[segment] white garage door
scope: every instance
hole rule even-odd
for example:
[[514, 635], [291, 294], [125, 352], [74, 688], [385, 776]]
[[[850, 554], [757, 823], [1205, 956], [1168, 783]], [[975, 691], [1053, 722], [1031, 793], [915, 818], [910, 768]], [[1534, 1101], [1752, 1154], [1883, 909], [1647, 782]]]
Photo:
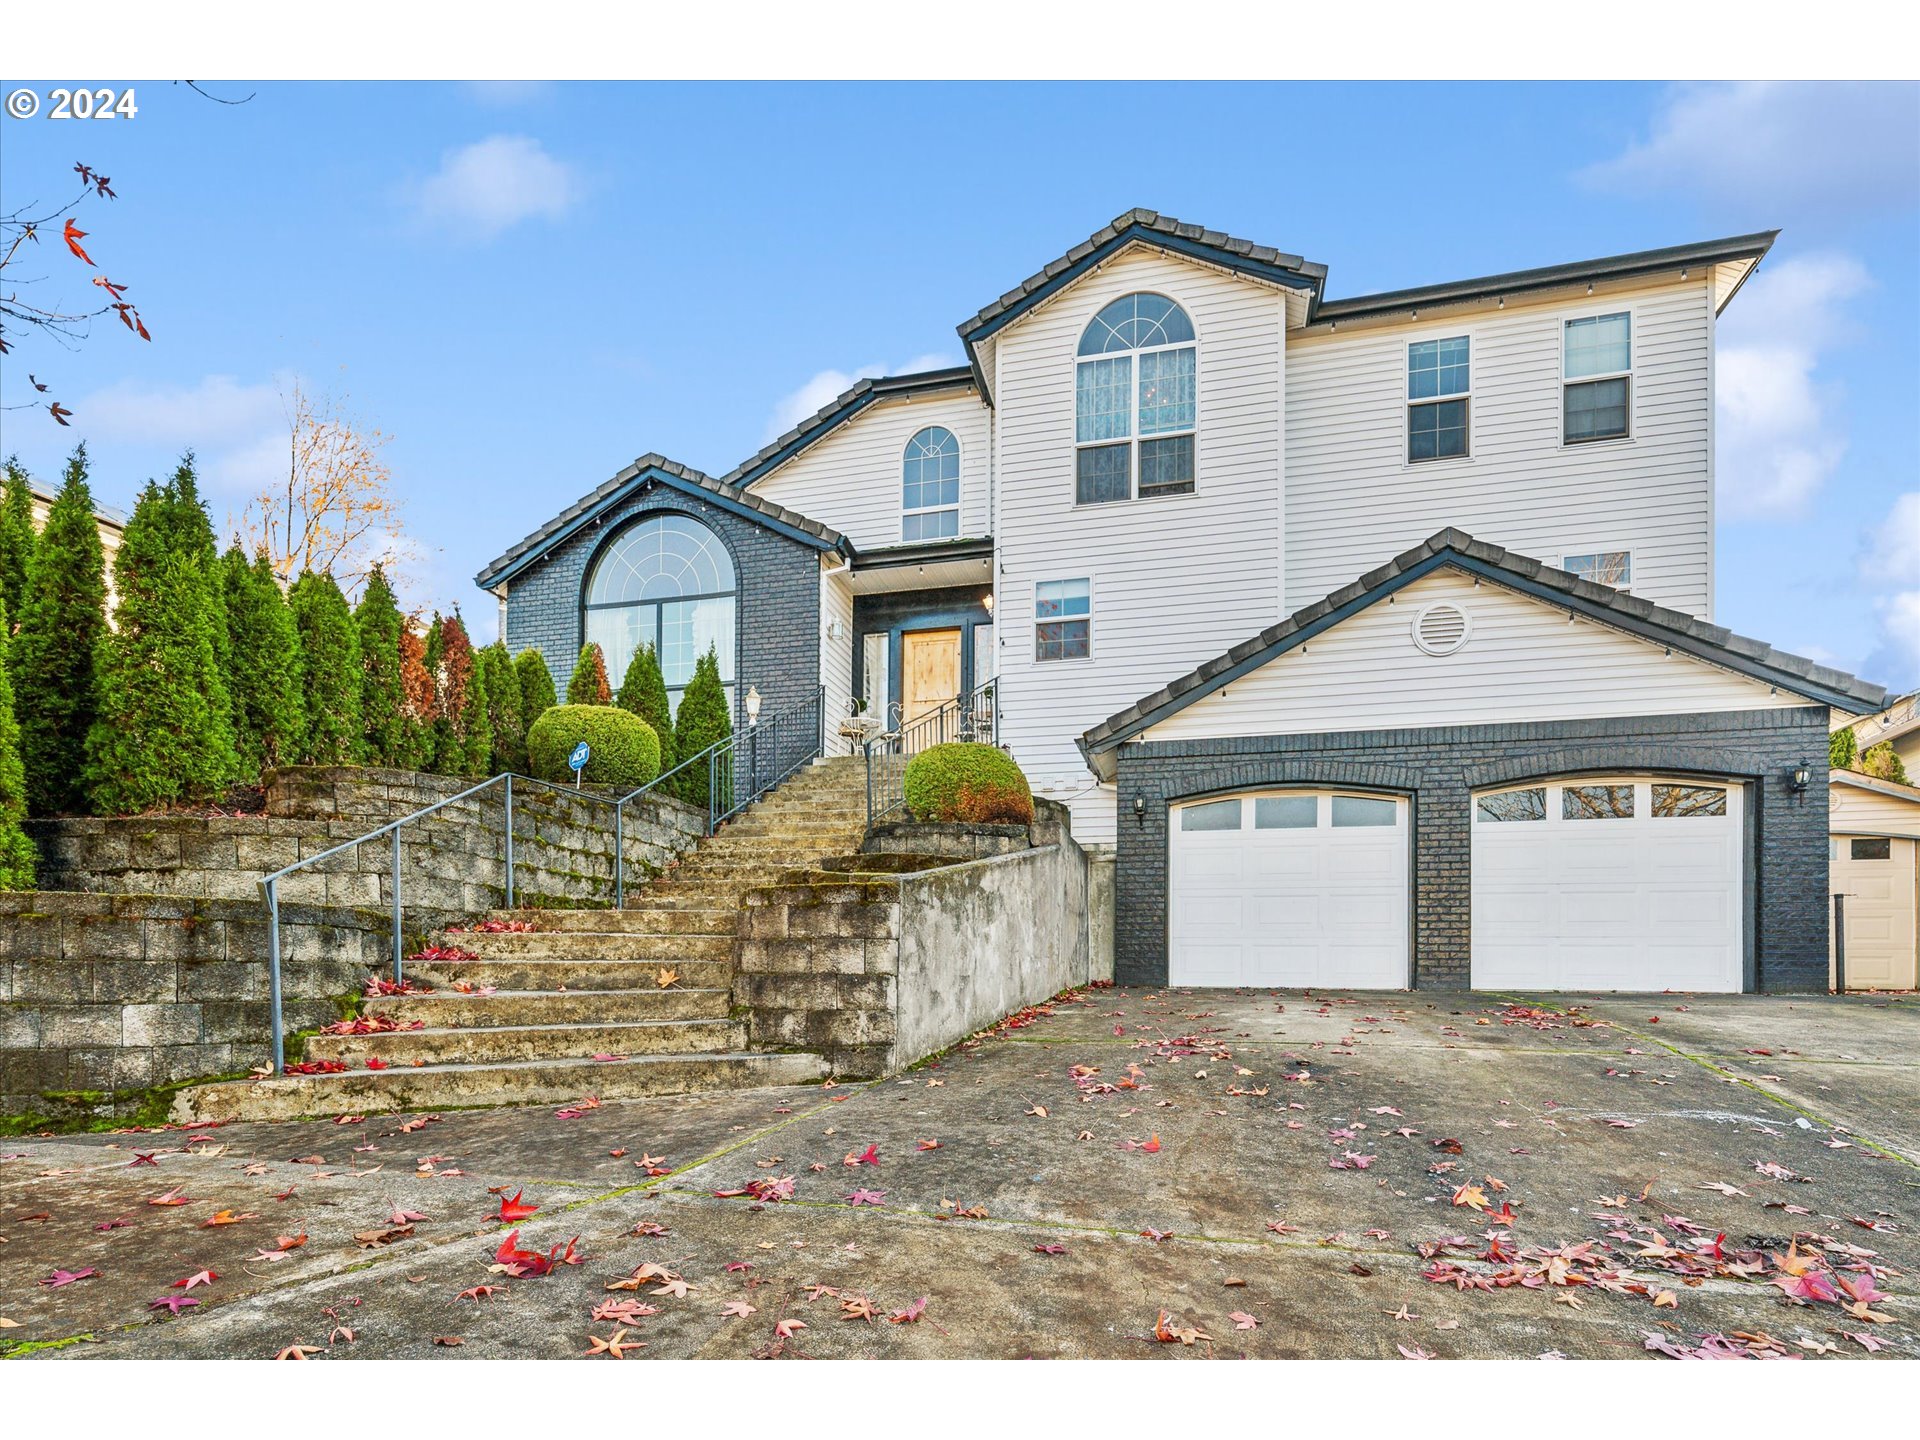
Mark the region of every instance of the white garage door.
[[1473, 806], [1471, 977], [1476, 988], [1739, 991], [1742, 985], [1743, 878], [1742, 791], [1738, 786], [1659, 778], [1578, 779], [1476, 795]]
[[1186, 805], [1173, 810], [1170, 843], [1170, 980], [1178, 985], [1403, 988], [1408, 984], [1408, 821], [1404, 800], [1369, 796], [1289, 791], [1238, 796]]
[[1843, 836], [1830, 840], [1830, 883], [1832, 891], [1846, 896], [1843, 913], [1846, 927], [1845, 980], [1848, 989], [1910, 989], [1916, 985], [1916, 841], [1904, 838]]

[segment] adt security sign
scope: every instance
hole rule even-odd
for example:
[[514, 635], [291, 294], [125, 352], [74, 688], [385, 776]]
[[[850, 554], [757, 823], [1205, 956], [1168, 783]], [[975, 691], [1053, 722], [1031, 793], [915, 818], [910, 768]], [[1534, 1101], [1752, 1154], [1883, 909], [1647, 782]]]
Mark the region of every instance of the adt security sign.
[[590, 754], [590, 746], [583, 741], [576, 744], [570, 754], [568, 763], [575, 775], [577, 789], [580, 783], [581, 774], [588, 762]]

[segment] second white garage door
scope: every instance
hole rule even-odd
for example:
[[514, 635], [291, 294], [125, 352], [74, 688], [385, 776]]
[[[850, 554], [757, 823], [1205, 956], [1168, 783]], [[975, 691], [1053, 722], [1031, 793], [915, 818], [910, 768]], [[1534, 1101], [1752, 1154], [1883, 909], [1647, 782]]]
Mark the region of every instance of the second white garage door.
[[1743, 987], [1743, 841], [1741, 788], [1689, 780], [1634, 777], [1568, 780], [1477, 795], [1473, 805], [1471, 971], [1474, 987], [1491, 989], [1740, 991]]
[[1408, 820], [1405, 800], [1372, 796], [1287, 791], [1236, 796], [1177, 807], [1170, 816], [1169, 958], [1171, 983], [1178, 985], [1373, 988], [1405, 988], [1408, 983]]

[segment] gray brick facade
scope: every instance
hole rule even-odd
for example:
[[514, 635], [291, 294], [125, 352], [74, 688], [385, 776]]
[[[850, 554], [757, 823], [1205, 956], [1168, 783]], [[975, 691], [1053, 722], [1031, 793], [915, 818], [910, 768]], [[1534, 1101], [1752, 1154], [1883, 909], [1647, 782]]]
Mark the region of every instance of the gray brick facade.
[[[1747, 784], [1749, 988], [1776, 992], [1825, 991], [1828, 981], [1828, 805], [1826, 771], [1828, 709], [1823, 705], [1775, 710], [1126, 744], [1118, 752], [1115, 973], [1120, 983], [1167, 983], [1168, 806], [1187, 798], [1256, 787], [1306, 785], [1375, 790], [1409, 797], [1411, 811], [1414, 984], [1420, 988], [1465, 988], [1469, 979], [1471, 791], [1492, 785], [1581, 773], [1647, 771], [1729, 777]], [[1804, 793], [1792, 792], [1789, 772], [1804, 761], [1813, 773]], [[1145, 803], [1144, 819], [1134, 819], [1136, 796]]]
[[[768, 527], [666, 486], [644, 489], [561, 543], [510, 582], [505, 610], [505, 639], [513, 655], [528, 647], [542, 651], [562, 695], [584, 641], [581, 598], [587, 574], [602, 548], [630, 523], [651, 514], [674, 512], [698, 518], [719, 536], [733, 559], [739, 592], [736, 708], [750, 685], [763, 695], [763, 717], [789, 712], [813, 698], [819, 683], [820, 615], [820, 569], [817, 551]], [[609, 677], [616, 689], [623, 677]], [[745, 718], [735, 714], [736, 730]]]

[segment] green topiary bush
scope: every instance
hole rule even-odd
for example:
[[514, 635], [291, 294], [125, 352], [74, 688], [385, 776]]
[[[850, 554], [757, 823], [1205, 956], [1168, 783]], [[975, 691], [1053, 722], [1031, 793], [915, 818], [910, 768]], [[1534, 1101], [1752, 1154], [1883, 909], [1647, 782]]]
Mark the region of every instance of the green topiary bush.
[[947, 743], [931, 747], [910, 758], [904, 774], [904, 794], [909, 813], [917, 820], [982, 824], [1031, 824], [1035, 813], [1029, 783], [1015, 762], [1000, 749], [984, 743]]
[[527, 744], [531, 769], [535, 777], [563, 783], [574, 778], [567, 761], [576, 743], [584, 740], [590, 747], [590, 758], [581, 778], [586, 782], [630, 790], [651, 782], [659, 773], [660, 743], [651, 726], [628, 711], [611, 706], [559, 705], [547, 709], [528, 729]]

